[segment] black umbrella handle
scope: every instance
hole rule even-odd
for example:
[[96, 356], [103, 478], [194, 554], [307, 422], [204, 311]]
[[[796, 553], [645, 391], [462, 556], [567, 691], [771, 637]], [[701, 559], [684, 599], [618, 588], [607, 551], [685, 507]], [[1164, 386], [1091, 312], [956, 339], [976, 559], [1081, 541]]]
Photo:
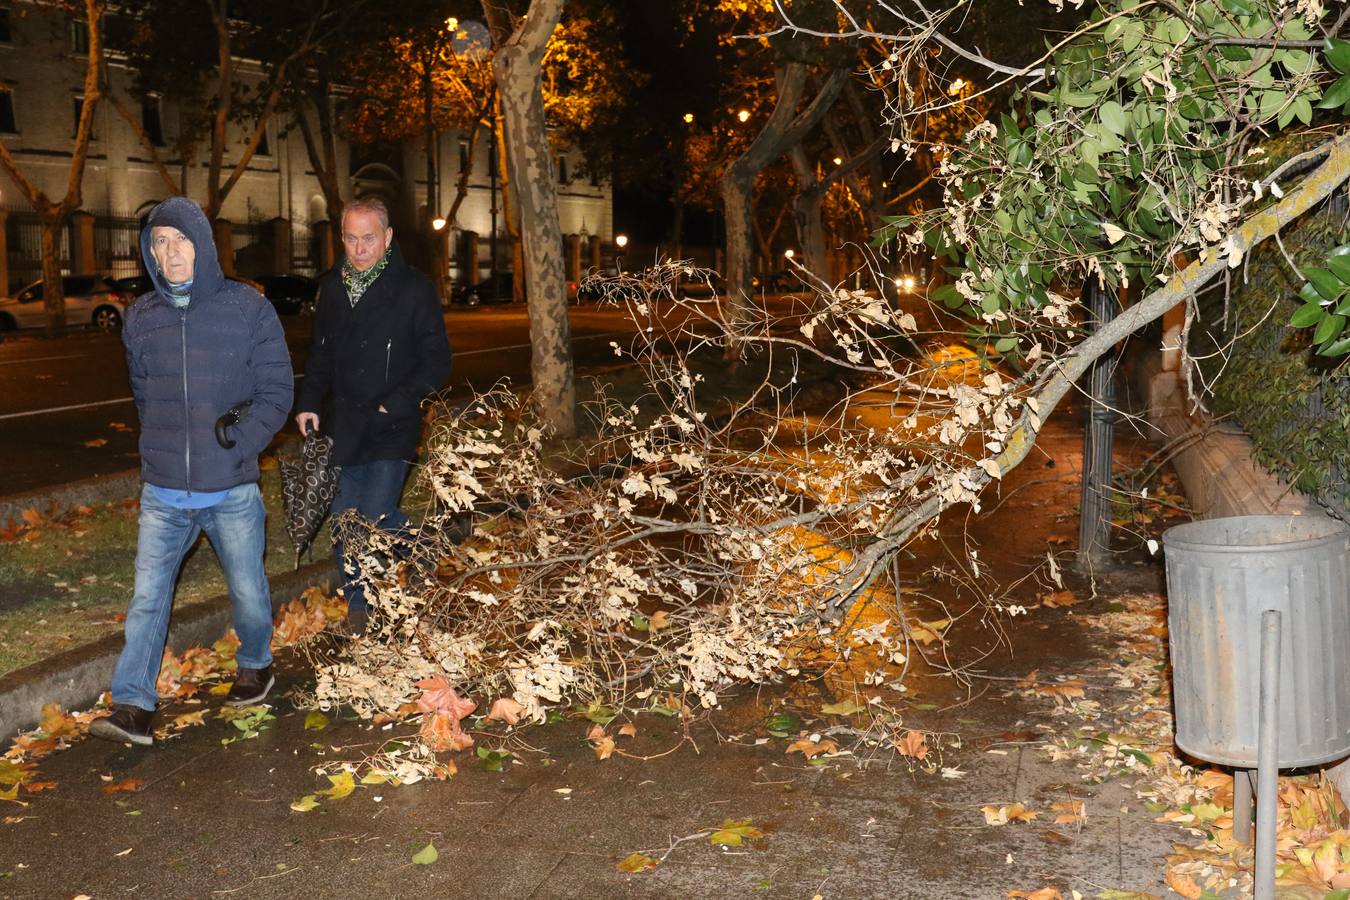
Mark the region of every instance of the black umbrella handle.
[[215, 436], [218, 443], [223, 449], [233, 449], [236, 445], [236, 441], [227, 436], [227, 428], [238, 423], [251, 405], [251, 400], [244, 400], [230, 408], [225, 414], [218, 418], [215, 424]]

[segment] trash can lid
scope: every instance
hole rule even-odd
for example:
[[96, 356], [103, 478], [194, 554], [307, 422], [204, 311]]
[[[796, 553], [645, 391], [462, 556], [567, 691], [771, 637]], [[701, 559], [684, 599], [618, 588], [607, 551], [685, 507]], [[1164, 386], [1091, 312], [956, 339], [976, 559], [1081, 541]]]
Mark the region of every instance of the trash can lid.
[[1323, 516], [1267, 515], [1227, 517], [1197, 521], [1172, 527], [1163, 533], [1163, 547], [1185, 550], [1244, 553], [1258, 547], [1267, 550], [1298, 550], [1313, 545], [1350, 538], [1350, 528], [1343, 522]]

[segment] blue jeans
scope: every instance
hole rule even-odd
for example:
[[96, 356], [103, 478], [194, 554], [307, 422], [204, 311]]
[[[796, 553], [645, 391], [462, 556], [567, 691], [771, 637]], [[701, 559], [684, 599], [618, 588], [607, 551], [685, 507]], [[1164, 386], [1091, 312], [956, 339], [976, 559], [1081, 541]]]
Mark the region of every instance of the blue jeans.
[[[342, 466], [338, 488], [333, 500], [331, 514], [334, 520], [344, 511], [354, 509], [363, 517], [390, 532], [399, 532], [407, 525], [408, 519], [398, 506], [410, 464], [401, 458]], [[367, 606], [363, 587], [355, 574], [348, 574], [342, 541], [335, 538], [333, 548], [349, 610], [365, 610]]]
[[263, 668], [271, 663], [272, 610], [269, 587], [263, 561], [265, 511], [257, 483], [233, 487], [219, 504], [205, 509], [179, 509], [161, 502], [148, 488], [142, 488], [133, 598], [127, 613], [124, 647], [112, 677], [113, 702], [154, 711], [158, 700], [156, 685], [164, 650], [175, 585], [184, 557], [202, 531], [206, 532], [225, 573], [232, 606], [234, 628], [241, 641], [235, 658], [240, 667]]

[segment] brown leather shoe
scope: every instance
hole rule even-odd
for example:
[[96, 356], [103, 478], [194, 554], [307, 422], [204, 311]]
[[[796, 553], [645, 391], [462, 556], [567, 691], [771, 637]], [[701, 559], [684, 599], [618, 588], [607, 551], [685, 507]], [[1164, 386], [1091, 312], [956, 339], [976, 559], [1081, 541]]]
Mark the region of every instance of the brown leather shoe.
[[275, 682], [272, 672], [272, 665], [259, 669], [242, 667], [238, 669], [236, 678], [228, 694], [225, 703], [230, 706], [246, 706], [261, 703], [267, 696]]
[[153, 712], [133, 706], [118, 704], [111, 715], [91, 721], [88, 732], [93, 736], [108, 740], [131, 743], [149, 747], [153, 742], [151, 727]]

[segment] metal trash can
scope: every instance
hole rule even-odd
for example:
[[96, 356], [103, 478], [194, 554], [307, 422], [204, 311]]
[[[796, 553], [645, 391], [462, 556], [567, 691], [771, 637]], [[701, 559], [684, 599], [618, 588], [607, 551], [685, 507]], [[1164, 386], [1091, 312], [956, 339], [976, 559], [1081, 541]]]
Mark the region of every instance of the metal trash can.
[[1246, 516], [1199, 521], [1171, 528], [1163, 535], [1169, 600], [1169, 626], [1177, 747], [1200, 759], [1245, 769], [1258, 768], [1259, 707], [1262, 613], [1268, 610], [1280, 611], [1278, 725], [1278, 767], [1288, 768], [1318, 765], [1350, 755], [1350, 680], [1350, 530], [1345, 523], [1325, 518], [1290, 516]]

